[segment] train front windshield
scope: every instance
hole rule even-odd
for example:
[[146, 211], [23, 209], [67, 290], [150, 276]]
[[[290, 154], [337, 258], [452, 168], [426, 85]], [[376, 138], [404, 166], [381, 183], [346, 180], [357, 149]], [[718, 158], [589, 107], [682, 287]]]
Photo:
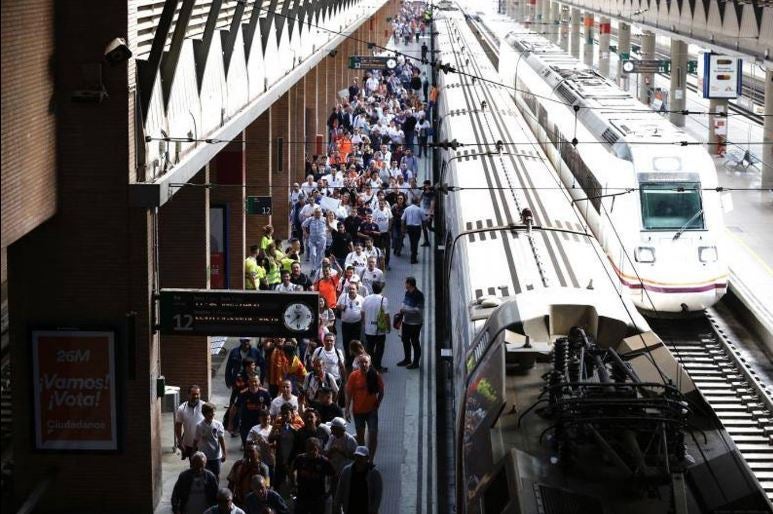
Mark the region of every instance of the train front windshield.
[[700, 184], [695, 182], [664, 182], [659, 183], [640, 183], [640, 193], [643, 229], [648, 230], [696, 230], [704, 229], [704, 222], [700, 190]]

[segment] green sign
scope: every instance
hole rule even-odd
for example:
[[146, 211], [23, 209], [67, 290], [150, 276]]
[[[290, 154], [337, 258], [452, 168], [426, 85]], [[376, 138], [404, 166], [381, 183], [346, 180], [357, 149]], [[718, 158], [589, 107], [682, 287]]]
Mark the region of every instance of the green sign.
[[697, 73], [698, 65], [698, 61], [696, 60], [688, 60], [687, 63], [687, 73], [691, 74], [695, 74]]
[[379, 70], [394, 69], [397, 64], [395, 57], [381, 56], [350, 56], [349, 61], [349, 69], [366, 69], [373, 70], [377, 69]]
[[248, 196], [246, 203], [246, 213], [248, 214], [268, 216], [272, 214], [272, 198], [269, 196]]
[[622, 52], [619, 54], [619, 58], [621, 61], [625, 61], [630, 60], [630, 52]]
[[670, 60], [634, 60], [630, 59], [622, 60], [622, 69], [623, 73], [633, 74], [644, 73], [670, 73], [671, 64]]
[[186, 335], [313, 338], [318, 336], [319, 294], [315, 292], [282, 293], [269, 291], [172, 289], [162, 289], [160, 293], [160, 315], [158, 327], [162, 335]]

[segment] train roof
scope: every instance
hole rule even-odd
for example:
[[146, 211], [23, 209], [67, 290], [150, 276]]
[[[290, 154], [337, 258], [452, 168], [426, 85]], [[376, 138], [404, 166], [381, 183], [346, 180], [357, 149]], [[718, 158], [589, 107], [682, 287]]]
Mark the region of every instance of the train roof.
[[589, 127], [593, 127], [597, 139], [614, 147], [619, 157], [645, 164], [654, 155], [671, 154], [675, 156], [686, 157], [686, 161], [693, 162], [697, 159], [705, 160], [711, 159], [696, 139], [661, 115], [642, 104], [628, 92], [622, 89], [613, 81], [601, 75], [591, 67], [587, 66], [538, 33], [528, 33], [528, 29], [514, 23], [517, 28], [506, 36], [506, 42], [518, 52], [525, 52], [529, 63], [551, 89], [557, 105], [584, 107], [578, 113], [578, 118]]
[[[483, 230], [477, 233], [463, 235], [456, 243], [454, 262], [468, 262], [464, 296], [470, 300], [470, 320], [483, 319], [492, 311], [477, 302], [494, 296], [501, 300], [523, 298], [593, 298], [597, 308], [632, 325], [646, 326], [630, 304], [621, 301], [615, 289], [617, 282], [605, 256], [519, 112], [506, 88], [476, 77], [497, 78], [496, 71], [473, 38], [462, 16], [451, 12], [447, 21], [455, 26], [441, 32], [438, 43], [442, 59], [464, 73], [450, 73], [439, 78], [441, 93], [439, 115], [441, 138], [469, 144], [444, 154], [443, 179], [450, 188], [460, 232]], [[527, 208], [531, 210], [536, 228], [531, 231], [506, 227], [522, 224], [521, 212]], [[537, 313], [538, 309], [529, 309], [521, 302], [519, 311], [544, 320], [545, 312]], [[562, 293], [547, 295], [542, 293], [557, 290]], [[533, 303], [544, 307], [543, 300]], [[497, 147], [497, 141], [508, 143]]]

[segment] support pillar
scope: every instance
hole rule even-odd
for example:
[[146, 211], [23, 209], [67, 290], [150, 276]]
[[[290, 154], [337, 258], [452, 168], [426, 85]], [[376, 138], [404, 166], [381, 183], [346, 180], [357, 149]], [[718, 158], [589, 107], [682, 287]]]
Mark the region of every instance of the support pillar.
[[289, 152], [290, 156], [288, 172], [288, 180], [290, 184], [302, 181], [304, 175], [306, 151], [305, 139], [306, 127], [305, 90], [305, 86], [306, 76], [295, 84], [291, 87], [290, 94], [291, 102], [290, 111], [291, 115], [290, 120], [290, 137]]
[[773, 67], [766, 69], [765, 80], [765, 85], [763, 139], [761, 176], [761, 182], [762, 188], [768, 189], [773, 188]]
[[[209, 182], [208, 168], [204, 168], [190, 181], [191, 185], [182, 187], [159, 211], [158, 217], [159, 235], [159, 280], [161, 288], [184, 288], [205, 289], [209, 288], [209, 188], [194, 186]], [[211, 355], [207, 336], [170, 336], [161, 336], [161, 372], [169, 385], [179, 386], [183, 393], [191, 384], [200, 385], [202, 399], [209, 399], [211, 388]]]
[[318, 123], [319, 116], [318, 113], [318, 87], [319, 67], [315, 66], [304, 78], [305, 97], [305, 133], [304, 137], [306, 153], [310, 155], [317, 154], [315, 139], [317, 134], [325, 134], [319, 130]]
[[669, 117], [670, 121], [675, 125], [679, 127], [685, 127], [685, 115], [677, 111], [684, 110], [686, 105], [686, 85], [687, 71], [688, 49], [686, 42], [678, 39], [672, 39], [670, 48], [671, 58], [671, 75], [668, 101]]
[[550, 2], [550, 16], [551, 24], [549, 28], [549, 39], [554, 43], [558, 43], [559, 37], [559, 31], [561, 12], [561, 5], [557, 2]]
[[610, 73], [610, 49], [611, 23], [609, 17], [601, 17], [599, 24], [599, 59], [598, 63], [599, 71], [604, 77], [609, 77]]
[[583, 16], [584, 33], [583, 56], [583, 63], [592, 67], [594, 62], [594, 17], [593, 13], [587, 12]]
[[537, 0], [540, 2], [541, 12], [541, 25], [538, 29], [539, 32], [543, 32], [548, 33], [552, 31], [550, 8], [550, 0]]
[[272, 216], [275, 238], [284, 240], [288, 239], [290, 235], [288, 194], [292, 183], [290, 171], [292, 164], [292, 149], [295, 145], [291, 144], [292, 138], [291, 121], [291, 96], [293, 87], [273, 103], [270, 108], [271, 114], [271, 150], [273, 162], [270, 167], [271, 178]]
[[[248, 244], [245, 238], [245, 213], [246, 191], [244, 187], [246, 176], [245, 134], [243, 130], [239, 138], [241, 142], [232, 142], [214, 158], [210, 165], [210, 182], [216, 185], [210, 191], [210, 207], [225, 207], [227, 232], [223, 241], [217, 241], [217, 247], [210, 249], [210, 277], [212, 289], [226, 287], [232, 289], [244, 289], [243, 264]], [[211, 246], [217, 238], [215, 220], [211, 217], [210, 232]], [[222, 280], [215, 276], [216, 271], [223, 275]], [[257, 244], [256, 240], [249, 244]]]
[[622, 71], [622, 62], [630, 58], [631, 40], [631, 25], [621, 22], [618, 25], [617, 55], [618, 53], [617, 76], [617, 80], [619, 85], [626, 90], [628, 89], [628, 75]]
[[[654, 86], [654, 73], [640, 73], [639, 78], [638, 98], [640, 102], [649, 105], [651, 98], [651, 91]], [[643, 31], [641, 38], [641, 60], [653, 60], [655, 57], [655, 34], [649, 31]]]
[[[726, 115], [728, 111], [728, 99], [709, 99], [709, 112], [714, 113], [709, 115], [709, 146], [708, 150], [713, 155], [724, 155], [727, 146], [724, 144], [727, 140], [727, 125], [728, 119]], [[723, 117], [722, 113], [726, 114]]]
[[582, 18], [580, 9], [576, 8], [571, 8], [571, 55], [578, 60], [580, 57], [580, 27]]
[[569, 49], [569, 31], [570, 15], [569, 8], [560, 4], [559, 3], [560, 12], [559, 45], [563, 51], [568, 53]]
[[526, 0], [526, 5], [524, 21], [524, 25], [527, 27], [537, 22], [537, 0]]
[[[246, 145], [246, 196], [272, 196], [272, 180], [274, 175], [271, 171], [272, 167], [272, 144], [271, 119], [272, 109], [267, 109], [244, 130]], [[272, 215], [247, 214], [245, 223], [246, 227], [246, 245], [257, 244], [262, 236], [262, 227], [272, 223]]]

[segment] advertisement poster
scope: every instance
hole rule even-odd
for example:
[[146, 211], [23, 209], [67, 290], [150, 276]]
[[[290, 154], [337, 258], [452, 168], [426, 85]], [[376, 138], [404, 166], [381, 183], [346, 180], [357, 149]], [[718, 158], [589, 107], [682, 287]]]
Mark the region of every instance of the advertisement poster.
[[704, 54], [703, 98], [735, 98], [741, 95], [742, 80], [741, 65], [741, 60], [735, 57], [710, 53]]
[[33, 388], [35, 447], [40, 450], [62, 450], [117, 451], [117, 443], [115, 351], [115, 337], [113, 332], [85, 331], [34, 331], [32, 335]]

